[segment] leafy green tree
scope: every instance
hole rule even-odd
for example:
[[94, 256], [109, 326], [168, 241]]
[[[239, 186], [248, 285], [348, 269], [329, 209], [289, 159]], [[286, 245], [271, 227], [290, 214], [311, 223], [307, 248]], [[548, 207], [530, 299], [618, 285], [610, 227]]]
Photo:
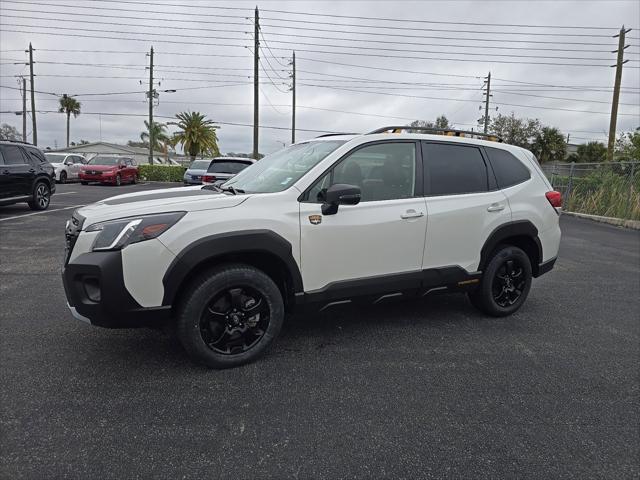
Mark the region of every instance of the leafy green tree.
[[64, 94], [59, 100], [59, 113], [66, 113], [66, 146], [69, 147], [70, 131], [70, 117], [72, 113], [75, 119], [81, 112], [81, 103], [73, 97]]
[[178, 126], [179, 130], [173, 134], [172, 141], [173, 145], [180, 144], [184, 150], [193, 160], [199, 155], [204, 155], [219, 156], [218, 140], [216, 131], [219, 127], [215, 125], [213, 121], [206, 119], [205, 115], [198, 112], [183, 112], [175, 115], [179, 122], [170, 122], [170, 125]]
[[614, 158], [619, 161], [640, 161], [640, 126], [633, 132], [622, 133], [616, 141], [615, 146], [615, 153]]
[[448, 129], [455, 128], [449, 122], [448, 118], [444, 114], [436, 118], [435, 122], [420, 120], [416, 120], [410, 123], [409, 126], [418, 127], [432, 128], [439, 129]]
[[537, 133], [531, 146], [532, 150], [537, 156], [538, 160], [542, 163], [553, 161], [561, 161], [565, 158], [567, 146], [564, 135], [556, 128], [550, 127], [542, 127]]
[[607, 152], [607, 148], [602, 142], [593, 141], [586, 144], [582, 144], [578, 146], [576, 154], [572, 155], [569, 160], [584, 163], [597, 163], [606, 161]]
[[541, 129], [541, 122], [537, 119], [526, 119], [516, 118], [513, 112], [511, 115], [505, 115], [499, 114], [491, 120], [489, 131], [499, 136], [507, 143], [530, 149], [532, 141], [536, 138]]
[[21, 139], [19, 134], [16, 128], [8, 124], [4, 123], [0, 126], [0, 140], [11, 140], [16, 141]]

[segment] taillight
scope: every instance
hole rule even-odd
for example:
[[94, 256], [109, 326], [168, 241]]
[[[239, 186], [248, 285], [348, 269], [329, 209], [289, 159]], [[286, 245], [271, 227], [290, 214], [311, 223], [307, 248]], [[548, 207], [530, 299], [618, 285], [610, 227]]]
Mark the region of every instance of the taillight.
[[202, 181], [206, 183], [212, 183], [216, 181], [216, 177], [213, 175], [203, 175], [202, 177]]
[[556, 191], [549, 191], [545, 193], [545, 195], [552, 207], [557, 208], [561, 208], [562, 206], [562, 195], [560, 192]]

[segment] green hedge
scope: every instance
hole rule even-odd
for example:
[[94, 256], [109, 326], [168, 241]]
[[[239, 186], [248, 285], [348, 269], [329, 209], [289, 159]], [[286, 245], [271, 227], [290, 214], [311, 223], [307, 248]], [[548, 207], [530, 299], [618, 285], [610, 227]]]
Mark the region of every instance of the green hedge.
[[182, 182], [186, 167], [180, 166], [150, 165], [148, 164], [142, 164], [138, 166], [139, 175], [142, 180], [152, 181], [173, 182]]

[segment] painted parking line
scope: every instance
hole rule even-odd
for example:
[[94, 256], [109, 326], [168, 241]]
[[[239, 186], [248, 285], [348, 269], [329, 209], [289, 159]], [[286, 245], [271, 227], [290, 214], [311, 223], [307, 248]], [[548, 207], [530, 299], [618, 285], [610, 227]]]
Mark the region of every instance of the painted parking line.
[[73, 206], [65, 207], [61, 208], [36, 212], [21, 215], [12, 217], [2, 218], [0, 219], [0, 223], [1, 222], [18, 219], [35, 215], [39, 215], [53, 212], [67, 210], [84, 206], [86, 205], [75, 205]]
[[55, 193], [54, 196], [65, 195], [70, 194], [74, 194], [78, 192], [67, 192]]

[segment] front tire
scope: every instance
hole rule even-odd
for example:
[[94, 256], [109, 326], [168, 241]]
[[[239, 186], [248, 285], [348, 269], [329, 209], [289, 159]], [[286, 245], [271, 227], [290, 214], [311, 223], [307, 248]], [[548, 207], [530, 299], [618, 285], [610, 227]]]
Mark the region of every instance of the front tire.
[[67, 179], [67, 175], [66, 172], [62, 171], [59, 175], [59, 183], [63, 184], [66, 183]]
[[527, 297], [532, 283], [532, 271], [530, 259], [524, 251], [514, 246], [500, 246], [494, 253], [484, 271], [481, 283], [469, 296], [471, 303], [482, 312], [491, 316], [500, 317], [510, 315], [517, 311], [523, 304]]
[[49, 205], [50, 201], [50, 188], [45, 182], [41, 181], [35, 184], [32, 199], [28, 203], [29, 207], [33, 210], [39, 211], [47, 209]]
[[81, 185], [88, 185], [89, 182], [83, 181], [81, 181]]
[[116, 177], [115, 182], [115, 186], [121, 186], [121, 178], [120, 174], [117, 174]]
[[284, 320], [284, 302], [279, 289], [272, 279], [259, 269], [244, 264], [231, 264], [214, 269], [201, 276], [189, 287], [188, 294], [179, 307], [176, 322], [178, 338], [190, 357], [196, 361], [212, 368], [230, 368], [251, 362], [262, 356], [279, 334]]

